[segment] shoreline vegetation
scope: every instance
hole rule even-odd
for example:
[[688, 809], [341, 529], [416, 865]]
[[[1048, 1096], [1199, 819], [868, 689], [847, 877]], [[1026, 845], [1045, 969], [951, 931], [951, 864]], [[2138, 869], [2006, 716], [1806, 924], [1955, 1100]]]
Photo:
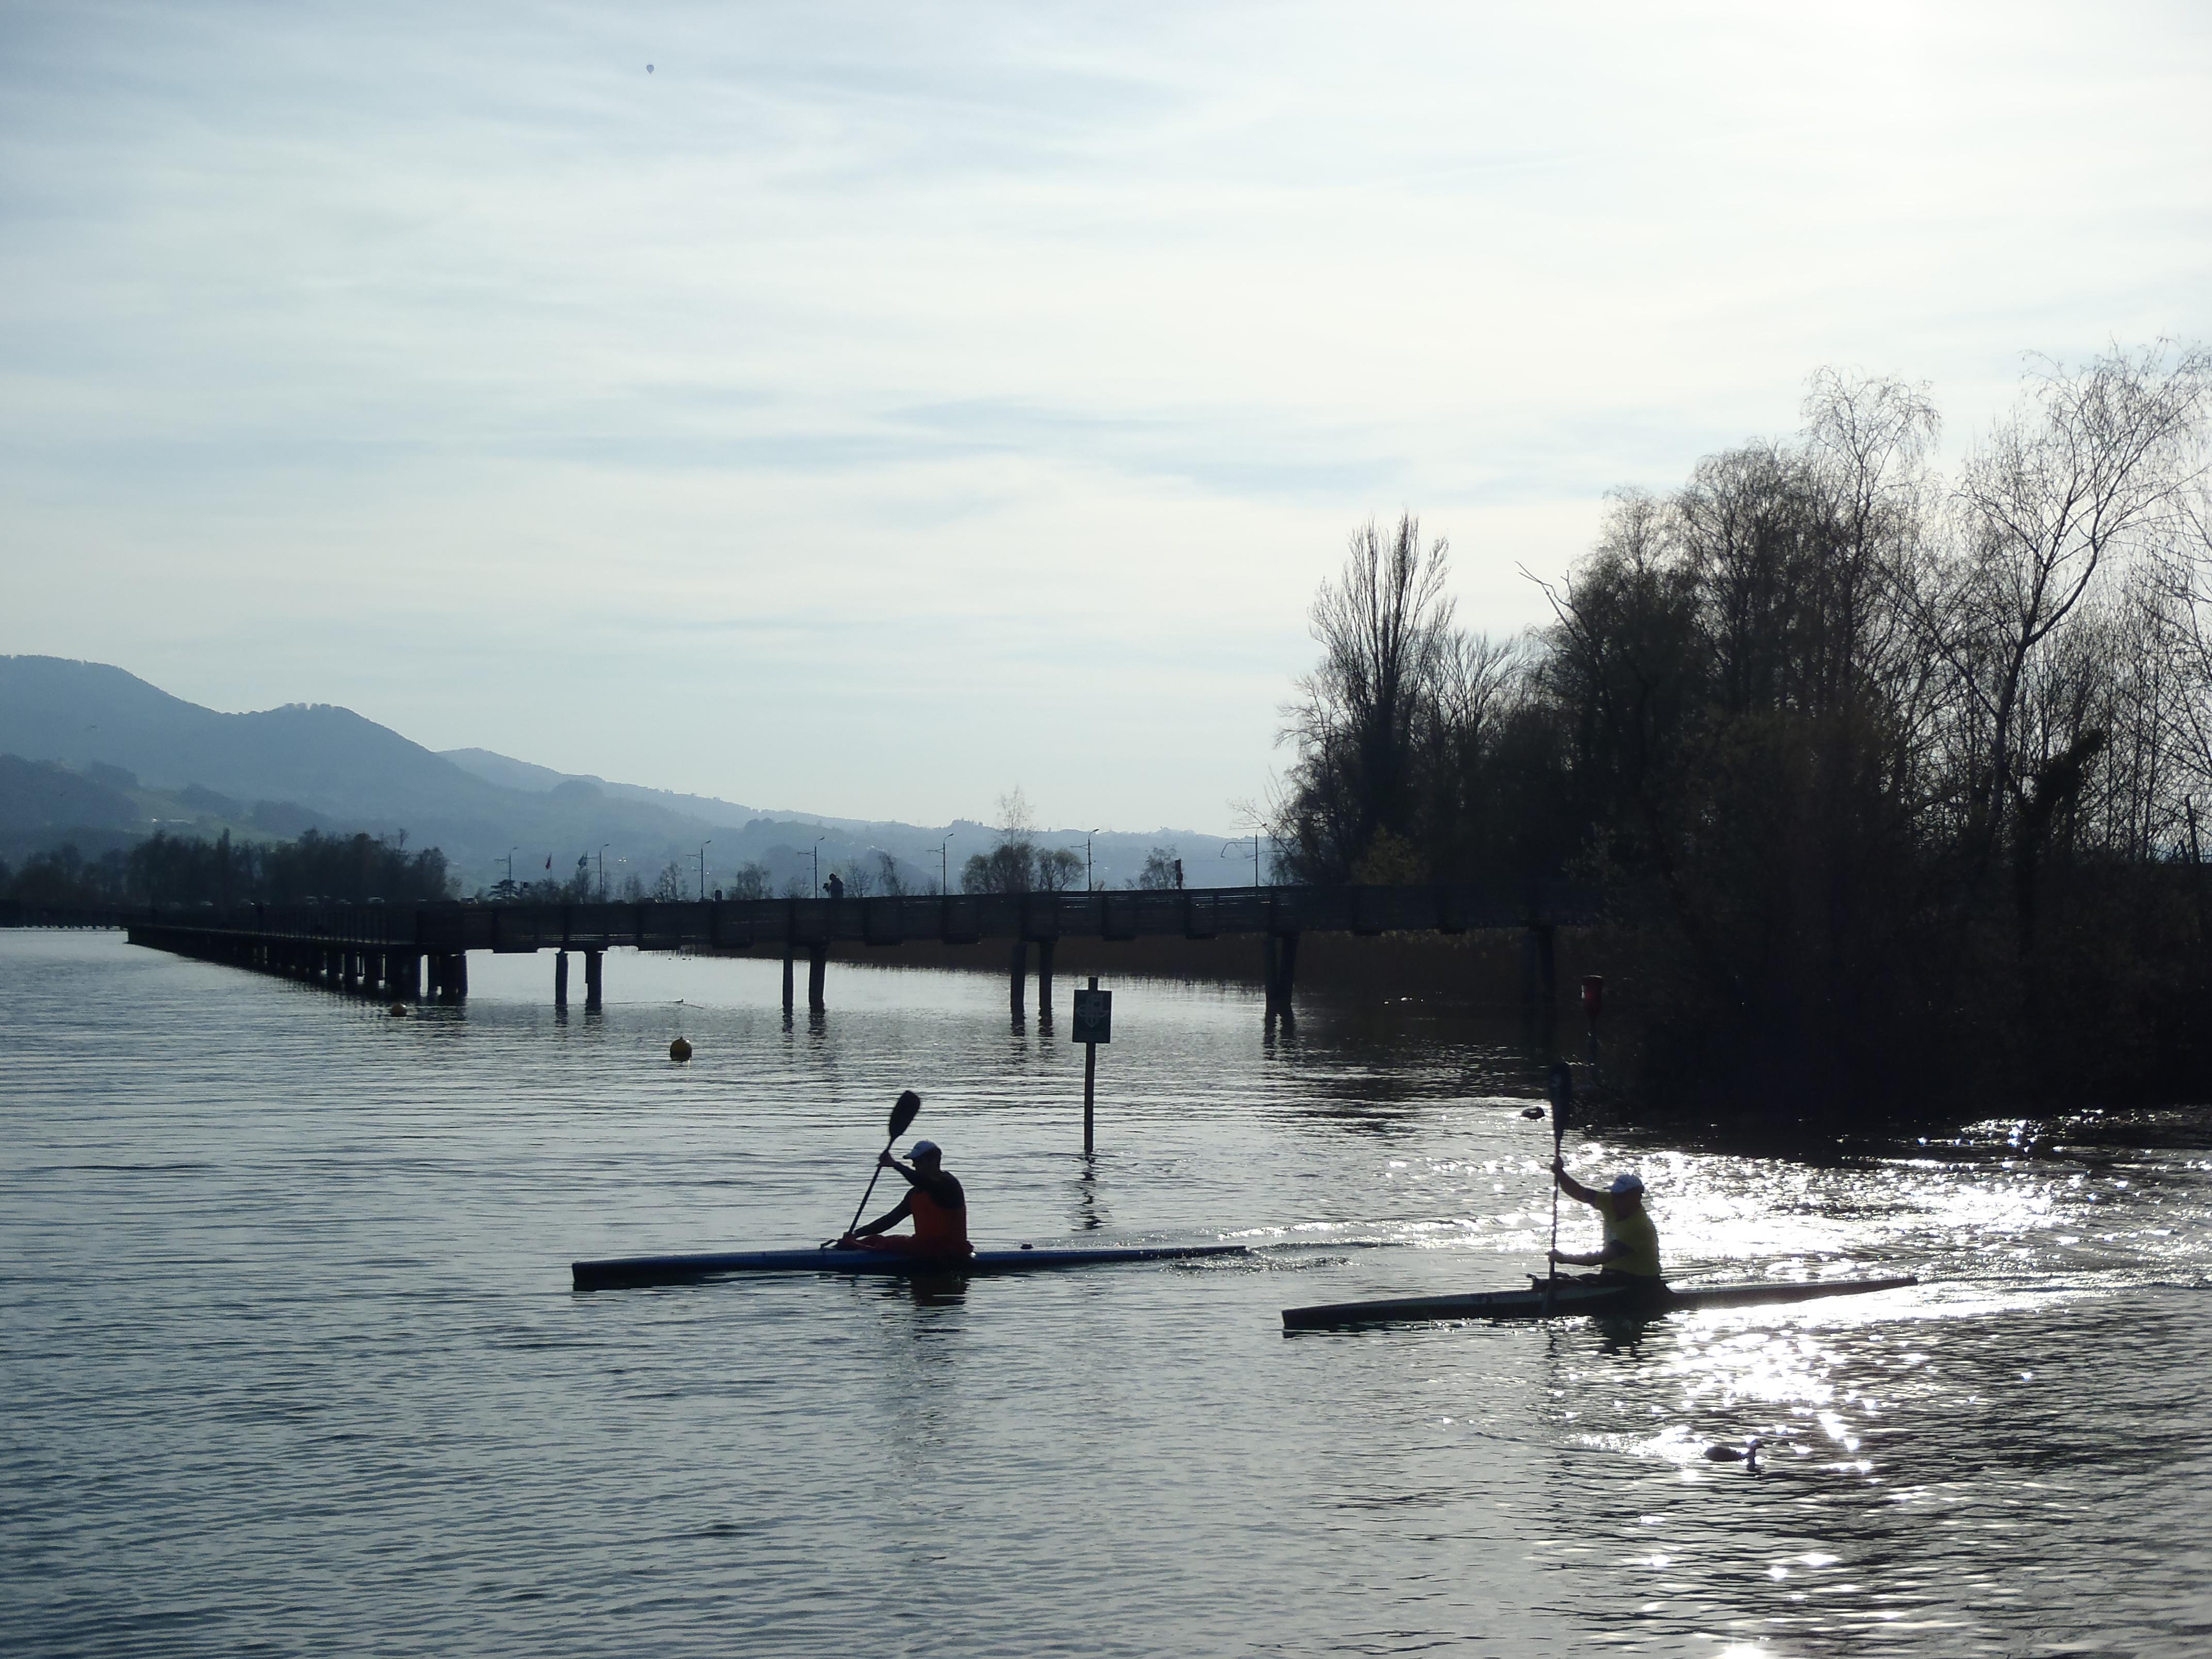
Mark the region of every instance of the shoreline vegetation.
[[1709, 456], [1675, 491], [1616, 493], [1595, 550], [1546, 592], [1553, 623], [1509, 641], [1459, 629], [1445, 587], [1447, 548], [1407, 515], [1389, 532], [1365, 526], [1311, 612], [1322, 659], [1284, 711], [1295, 761], [1270, 816], [1284, 876], [1300, 882], [1423, 882], [1468, 872], [1570, 877], [1605, 893], [1610, 949], [1610, 1066], [1640, 1112], [1773, 1123], [1953, 1117], [1988, 1109], [2203, 1097], [2212, 1091], [2212, 900], [2199, 822], [2212, 794], [2212, 506], [2205, 467], [2210, 356], [2164, 344], [2029, 374], [2019, 401], [1943, 479], [1930, 464], [1938, 418], [1923, 386], [1825, 372], [1813, 378], [1798, 438]]
[[153, 904], [297, 903], [318, 899], [348, 902], [421, 901], [447, 898], [452, 887], [445, 854], [434, 847], [407, 852], [404, 836], [328, 834], [310, 828], [293, 841], [233, 840], [227, 830], [215, 840], [158, 832], [126, 849], [112, 848], [88, 860], [71, 841], [52, 851], [34, 853], [16, 868], [0, 860], [0, 899], [27, 909], [122, 909]]

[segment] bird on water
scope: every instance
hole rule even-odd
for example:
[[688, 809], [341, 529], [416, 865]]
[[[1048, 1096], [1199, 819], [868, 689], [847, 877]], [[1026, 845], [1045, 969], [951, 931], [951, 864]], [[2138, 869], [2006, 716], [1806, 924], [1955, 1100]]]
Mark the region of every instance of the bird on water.
[[1717, 1462], [1744, 1462], [1747, 1474], [1756, 1475], [1760, 1473], [1758, 1460], [1762, 1443], [1759, 1437], [1751, 1437], [1744, 1447], [1720, 1444], [1710, 1445], [1704, 1453], [1706, 1459]]

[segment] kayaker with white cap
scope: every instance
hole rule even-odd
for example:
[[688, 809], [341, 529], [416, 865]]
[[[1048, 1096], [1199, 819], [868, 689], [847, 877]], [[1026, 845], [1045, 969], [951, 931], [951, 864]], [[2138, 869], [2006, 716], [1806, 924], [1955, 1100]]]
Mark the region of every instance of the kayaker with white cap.
[[[941, 1149], [932, 1140], [915, 1141], [908, 1164], [900, 1162], [887, 1151], [879, 1155], [878, 1166], [897, 1171], [909, 1185], [907, 1195], [887, 1213], [838, 1239], [836, 1248], [892, 1250], [964, 1259], [973, 1253], [967, 1233], [964, 1192], [958, 1180], [943, 1170]], [[912, 1234], [890, 1234], [888, 1230], [910, 1216], [915, 1224]]]
[[1559, 1189], [1571, 1198], [1596, 1209], [1603, 1218], [1604, 1242], [1599, 1251], [1578, 1254], [1551, 1249], [1548, 1259], [1559, 1263], [1599, 1267], [1601, 1280], [1627, 1279], [1656, 1285], [1662, 1281], [1657, 1232], [1644, 1203], [1644, 1183], [1632, 1171], [1616, 1176], [1604, 1192], [1583, 1185], [1567, 1174], [1563, 1159], [1555, 1158], [1552, 1169]]

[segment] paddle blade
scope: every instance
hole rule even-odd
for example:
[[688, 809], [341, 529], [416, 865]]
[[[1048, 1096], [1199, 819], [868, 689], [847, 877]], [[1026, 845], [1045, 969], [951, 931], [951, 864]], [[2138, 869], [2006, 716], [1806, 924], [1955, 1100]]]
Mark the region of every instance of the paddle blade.
[[1555, 1061], [1550, 1068], [1547, 1091], [1552, 1104], [1555, 1126], [1564, 1129], [1573, 1099], [1573, 1080], [1571, 1068], [1563, 1061]]
[[890, 1114], [887, 1138], [895, 1142], [912, 1125], [920, 1112], [922, 1103], [918, 1094], [910, 1090], [902, 1092]]

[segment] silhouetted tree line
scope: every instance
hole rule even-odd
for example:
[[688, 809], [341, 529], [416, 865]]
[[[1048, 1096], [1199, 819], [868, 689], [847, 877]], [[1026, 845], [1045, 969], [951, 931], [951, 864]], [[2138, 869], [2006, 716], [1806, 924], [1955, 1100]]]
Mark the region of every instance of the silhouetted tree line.
[[[586, 902], [599, 897], [592, 860], [588, 854], [580, 855], [567, 876], [544, 875], [536, 878], [507, 877], [471, 894], [472, 902], [533, 903]], [[550, 872], [553, 865], [550, 854], [544, 867]], [[629, 885], [637, 886], [636, 877], [629, 878]], [[668, 867], [672, 872], [677, 867], [672, 863]]]
[[2212, 500], [2205, 483], [2209, 357], [2164, 346], [2029, 376], [2019, 402], [1943, 479], [1929, 464], [1938, 418], [1921, 386], [1824, 373], [1813, 380], [1799, 437], [1711, 455], [1674, 492], [1617, 494], [1595, 550], [1547, 593], [1552, 625], [1504, 643], [1458, 629], [1443, 585], [1446, 550], [1407, 516], [1389, 533], [1365, 527], [1312, 612], [1323, 659], [1285, 711], [1296, 758], [1275, 817], [1285, 874], [1321, 883], [1567, 876], [1601, 886], [1635, 1036], [1626, 1067], [1644, 1102], [1790, 1118], [2199, 1092], [2212, 1082], [2212, 909], [2198, 823], [2212, 781]]
[[1038, 846], [1034, 817], [1019, 787], [1000, 800], [1001, 823], [994, 847], [988, 853], [973, 854], [963, 864], [960, 878], [962, 891], [973, 894], [1067, 891], [1081, 888], [1085, 878], [1085, 860], [1070, 848]]
[[362, 834], [336, 836], [309, 830], [293, 842], [234, 842], [227, 831], [214, 841], [158, 833], [126, 851], [114, 850], [87, 860], [73, 844], [30, 856], [18, 870], [0, 862], [0, 896], [33, 907], [126, 908], [155, 904], [295, 903], [314, 898], [361, 902], [374, 897], [391, 902], [441, 899], [450, 895], [447, 860], [437, 848], [407, 852], [404, 836], [386, 840]]

